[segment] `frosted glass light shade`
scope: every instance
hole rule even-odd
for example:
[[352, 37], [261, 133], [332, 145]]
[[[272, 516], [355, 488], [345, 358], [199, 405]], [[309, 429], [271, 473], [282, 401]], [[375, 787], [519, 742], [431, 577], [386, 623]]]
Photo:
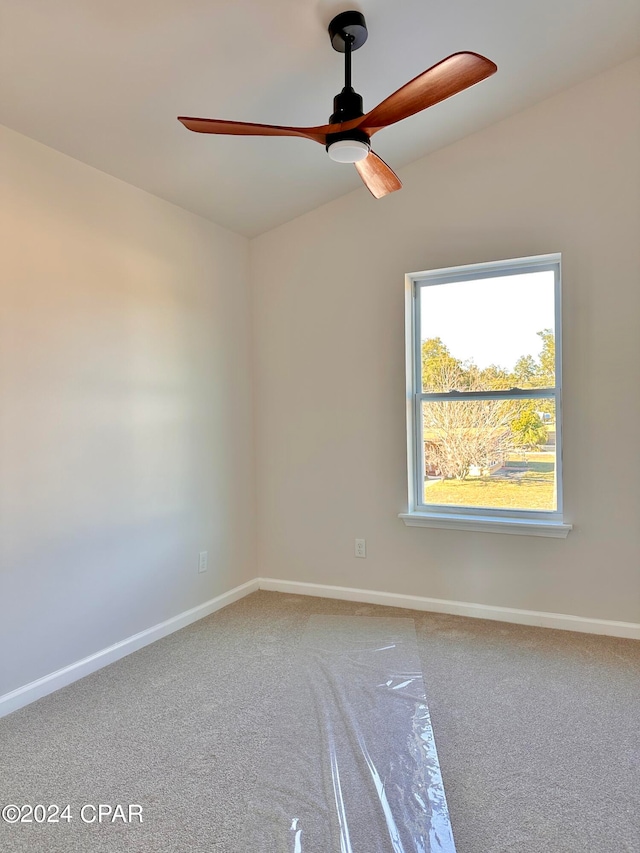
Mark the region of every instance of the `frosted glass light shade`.
[[327, 150], [331, 159], [340, 163], [354, 163], [364, 159], [369, 155], [370, 147], [366, 142], [358, 140], [350, 140], [346, 139], [335, 142], [328, 146]]

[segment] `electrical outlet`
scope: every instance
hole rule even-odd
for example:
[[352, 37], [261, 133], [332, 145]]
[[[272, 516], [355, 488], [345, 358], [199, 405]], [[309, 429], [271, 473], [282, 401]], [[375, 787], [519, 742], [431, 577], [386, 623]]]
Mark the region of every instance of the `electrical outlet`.
[[359, 558], [366, 558], [366, 539], [355, 539], [355, 556]]
[[198, 572], [201, 573], [206, 572], [208, 568], [208, 551], [200, 551], [199, 554], [199, 559]]

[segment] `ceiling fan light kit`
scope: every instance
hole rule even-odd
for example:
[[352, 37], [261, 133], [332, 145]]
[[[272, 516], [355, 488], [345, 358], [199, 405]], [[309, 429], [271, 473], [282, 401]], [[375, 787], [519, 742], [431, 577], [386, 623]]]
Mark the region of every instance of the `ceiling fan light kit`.
[[332, 46], [336, 51], [345, 54], [345, 84], [342, 91], [334, 97], [334, 111], [329, 120], [329, 124], [315, 127], [295, 127], [184, 117], [178, 119], [186, 128], [194, 132], [216, 134], [272, 136], [296, 136], [306, 138], [324, 145], [330, 158], [335, 162], [354, 164], [362, 180], [375, 198], [380, 198], [401, 188], [402, 184], [394, 172], [371, 148], [371, 137], [381, 129], [409, 117], [462, 91], [494, 74], [497, 70], [495, 63], [476, 53], [464, 52], [453, 54], [425, 71], [395, 92], [368, 113], [364, 114], [362, 97], [352, 88], [352, 54], [366, 43], [368, 33], [364, 17], [360, 12], [346, 11], [334, 17], [328, 28]]
[[355, 139], [342, 139], [327, 145], [327, 152], [332, 160], [339, 163], [348, 163], [352, 164], [360, 161], [366, 158], [370, 152], [370, 144], [366, 142]]

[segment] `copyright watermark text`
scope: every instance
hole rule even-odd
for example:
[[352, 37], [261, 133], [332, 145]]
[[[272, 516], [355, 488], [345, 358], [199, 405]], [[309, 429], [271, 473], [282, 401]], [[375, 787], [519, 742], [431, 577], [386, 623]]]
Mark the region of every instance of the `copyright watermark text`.
[[69, 823], [76, 821], [86, 824], [143, 824], [142, 809], [141, 804], [95, 804], [87, 803], [75, 808], [68, 804], [7, 804], [0, 807], [0, 821], [9, 824], [46, 824]]

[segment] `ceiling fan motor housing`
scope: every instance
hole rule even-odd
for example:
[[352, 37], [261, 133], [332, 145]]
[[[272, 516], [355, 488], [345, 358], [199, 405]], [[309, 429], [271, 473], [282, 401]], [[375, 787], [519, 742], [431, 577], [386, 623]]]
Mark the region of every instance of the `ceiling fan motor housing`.
[[337, 124], [349, 121], [364, 115], [363, 108], [363, 98], [351, 87], [345, 86], [341, 92], [335, 96], [333, 105], [334, 111], [329, 120], [329, 124]]

